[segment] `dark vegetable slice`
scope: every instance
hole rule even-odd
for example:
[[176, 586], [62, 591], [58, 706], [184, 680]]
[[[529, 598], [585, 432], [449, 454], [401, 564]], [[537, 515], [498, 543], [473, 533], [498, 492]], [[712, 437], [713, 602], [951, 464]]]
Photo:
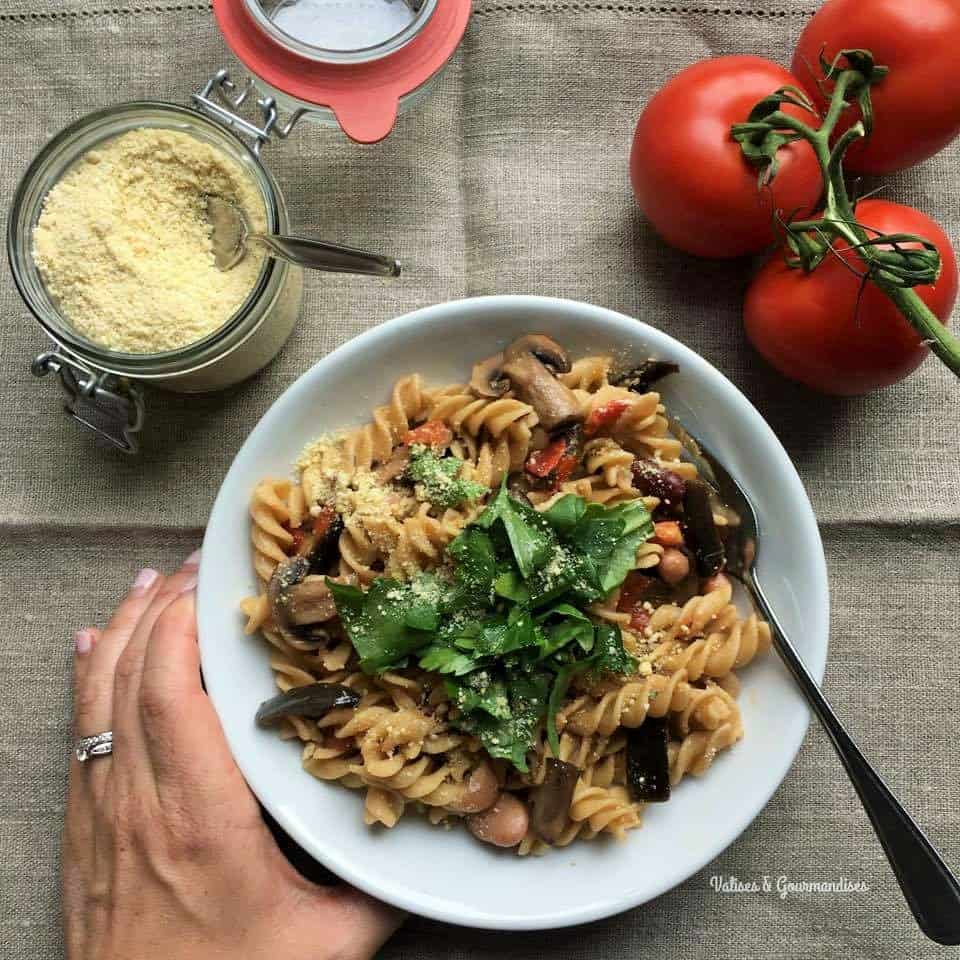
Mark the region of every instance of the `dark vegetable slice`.
[[725, 553], [723, 543], [713, 518], [713, 510], [709, 487], [701, 480], [690, 480], [685, 483], [685, 513], [688, 529], [694, 541], [699, 571], [702, 576], [707, 577], [714, 575], [723, 568], [725, 561]]
[[546, 842], [552, 843], [559, 839], [568, 822], [570, 806], [579, 774], [578, 768], [569, 762], [548, 758], [545, 762], [545, 777], [543, 783], [532, 791], [532, 826], [535, 833]]
[[256, 722], [263, 727], [280, 721], [285, 716], [300, 716], [318, 719], [323, 717], [332, 710], [347, 707], [354, 707], [360, 702], [360, 696], [354, 691], [340, 684], [328, 683], [315, 683], [293, 688], [286, 692], [267, 700], [261, 704], [256, 714]]
[[670, 800], [670, 788], [668, 748], [668, 728], [666, 719], [647, 716], [641, 726], [629, 732], [626, 751], [626, 769], [628, 789], [633, 800], [646, 802], [664, 802]]
[[342, 516], [338, 513], [333, 518], [317, 544], [310, 558], [311, 562], [311, 571], [315, 573], [326, 573], [339, 555], [338, 545], [340, 536], [344, 528]]
[[679, 372], [679, 365], [672, 362], [650, 358], [613, 381], [616, 385], [638, 393], [647, 393], [653, 383], [665, 377]]

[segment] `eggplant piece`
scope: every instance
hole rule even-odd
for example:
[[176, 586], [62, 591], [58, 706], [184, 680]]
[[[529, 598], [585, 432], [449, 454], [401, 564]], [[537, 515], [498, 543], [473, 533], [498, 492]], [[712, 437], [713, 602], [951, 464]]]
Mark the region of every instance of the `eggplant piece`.
[[263, 702], [256, 713], [256, 723], [261, 726], [268, 726], [276, 723], [287, 716], [299, 716], [320, 719], [332, 710], [356, 706], [360, 701], [360, 696], [354, 691], [340, 684], [332, 683], [315, 683], [292, 688], [288, 691]]
[[636, 801], [647, 802], [664, 802], [669, 800], [671, 794], [668, 751], [668, 728], [666, 719], [647, 716], [641, 726], [629, 731], [626, 752], [626, 779], [631, 798]]
[[569, 812], [579, 772], [576, 766], [568, 762], [547, 758], [545, 762], [545, 777], [543, 783], [532, 791], [532, 828], [539, 837], [550, 844], [559, 839], [569, 820]]
[[326, 574], [339, 554], [339, 539], [344, 528], [343, 517], [337, 513], [324, 534], [319, 538], [309, 556], [311, 573], [320, 574]]
[[725, 552], [723, 543], [713, 518], [710, 487], [700, 479], [685, 482], [685, 513], [688, 531], [694, 540], [696, 557], [700, 574], [704, 577], [712, 576], [724, 568], [725, 560]]
[[636, 367], [614, 380], [614, 385], [639, 393], [647, 393], [655, 382], [667, 376], [678, 373], [680, 369], [677, 363], [649, 358]]

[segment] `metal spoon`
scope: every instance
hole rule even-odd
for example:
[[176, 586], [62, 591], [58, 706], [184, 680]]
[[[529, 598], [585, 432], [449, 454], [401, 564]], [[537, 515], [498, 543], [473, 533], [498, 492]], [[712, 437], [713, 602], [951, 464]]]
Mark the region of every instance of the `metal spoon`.
[[945, 945], [960, 945], [960, 884], [929, 841], [858, 748], [822, 693], [774, 614], [756, 577], [755, 561], [760, 552], [760, 530], [755, 510], [739, 483], [702, 444], [679, 424], [671, 420], [671, 427], [703, 479], [714, 486], [723, 502], [740, 516], [739, 534], [727, 542], [728, 561], [727, 572], [741, 581], [770, 625], [775, 647], [826, 731], [858, 794], [878, 836], [907, 902], [921, 929], [932, 940]]
[[220, 270], [227, 271], [236, 265], [245, 256], [249, 242], [258, 243], [267, 248], [269, 255], [305, 267], [327, 272], [358, 274], [389, 277], [398, 277], [401, 272], [400, 263], [395, 259], [365, 252], [348, 247], [311, 239], [253, 232], [242, 210], [224, 197], [205, 195], [206, 215], [211, 228], [211, 237], [216, 265]]

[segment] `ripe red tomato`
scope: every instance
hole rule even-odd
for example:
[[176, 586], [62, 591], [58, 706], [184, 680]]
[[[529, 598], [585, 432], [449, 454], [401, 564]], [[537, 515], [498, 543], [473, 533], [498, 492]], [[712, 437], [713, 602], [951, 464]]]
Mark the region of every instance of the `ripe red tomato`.
[[[668, 243], [692, 254], [713, 257], [733, 257], [758, 252], [772, 243], [776, 236], [774, 213], [781, 209], [787, 216], [797, 211], [809, 212], [821, 194], [822, 182], [812, 149], [806, 142], [793, 143], [779, 152], [780, 168], [771, 188], [758, 189], [757, 172], [745, 159], [729, 128], [735, 123], [745, 121], [756, 103], [782, 86], [799, 86], [798, 80], [776, 63], [754, 56], [726, 56], [696, 63], [677, 74], [653, 97], [638, 120], [630, 160], [631, 179], [638, 203], [654, 227]], [[786, 108], [800, 115], [804, 112]]]
[[[826, 104], [814, 81], [822, 75], [818, 60], [822, 49], [830, 62], [841, 49], [869, 49], [878, 64], [890, 67], [890, 73], [873, 87], [874, 129], [869, 140], [854, 145], [847, 155], [846, 168], [854, 172], [876, 174], [904, 169], [931, 157], [960, 134], [960, 72], [957, 68], [960, 48], [960, 0], [828, 0], [811, 20], [801, 35], [791, 69], [821, 108]], [[861, 117], [858, 105], [854, 107], [850, 116], [839, 128], [841, 132]]]
[[[861, 281], [833, 256], [828, 256], [811, 274], [787, 267], [779, 253], [760, 270], [748, 289], [744, 311], [747, 334], [760, 353], [782, 374], [821, 392], [844, 395], [860, 394], [897, 382], [914, 370], [927, 355], [927, 346], [880, 289], [868, 283], [858, 304]], [[957, 261], [949, 239], [936, 222], [913, 208], [877, 199], [862, 201], [856, 208], [858, 221], [885, 233], [912, 233], [934, 242], [942, 258], [942, 273], [936, 284], [915, 288], [923, 301], [944, 323], [949, 317], [958, 293]], [[840, 255], [859, 271], [863, 267], [854, 253], [844, 248]]]

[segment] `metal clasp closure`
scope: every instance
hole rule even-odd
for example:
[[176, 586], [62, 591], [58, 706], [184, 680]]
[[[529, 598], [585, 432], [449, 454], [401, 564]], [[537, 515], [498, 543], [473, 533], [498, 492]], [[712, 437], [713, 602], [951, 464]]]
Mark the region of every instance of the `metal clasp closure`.
[[77, 421], [129, 455], [138, 451], [136, 435], [141, 429], [144, 419], [144, 403], [141, 389], [127, 380], [111, 374], [95, 372], [72, 359], [55, 352], [47, 352], [36, 357], [30, 369], [34, 376], [43, 377], [51, 373], [58, 374], [60, 382], [66, 396], [65, 409]]
[[271, 97], [257, 98], [255, 102], [260, 114], [260, 127], [237, 113], [256, 91], [253, 78], [248, 78], [242, 88], [232, 81], [226, 69], [221, 69], [196, 93], [192, 94], [191, 99], [196, 109], [218, 120], [238, 133], [251, 138], [250, 146], [254, 154], [259, 157], [262, 146], [270, 141], [272, 134], [281, 139], [286, 138], [307, 110], [303, 108], [296, 110], [285, 124], [281, 125], [275, 99]]

